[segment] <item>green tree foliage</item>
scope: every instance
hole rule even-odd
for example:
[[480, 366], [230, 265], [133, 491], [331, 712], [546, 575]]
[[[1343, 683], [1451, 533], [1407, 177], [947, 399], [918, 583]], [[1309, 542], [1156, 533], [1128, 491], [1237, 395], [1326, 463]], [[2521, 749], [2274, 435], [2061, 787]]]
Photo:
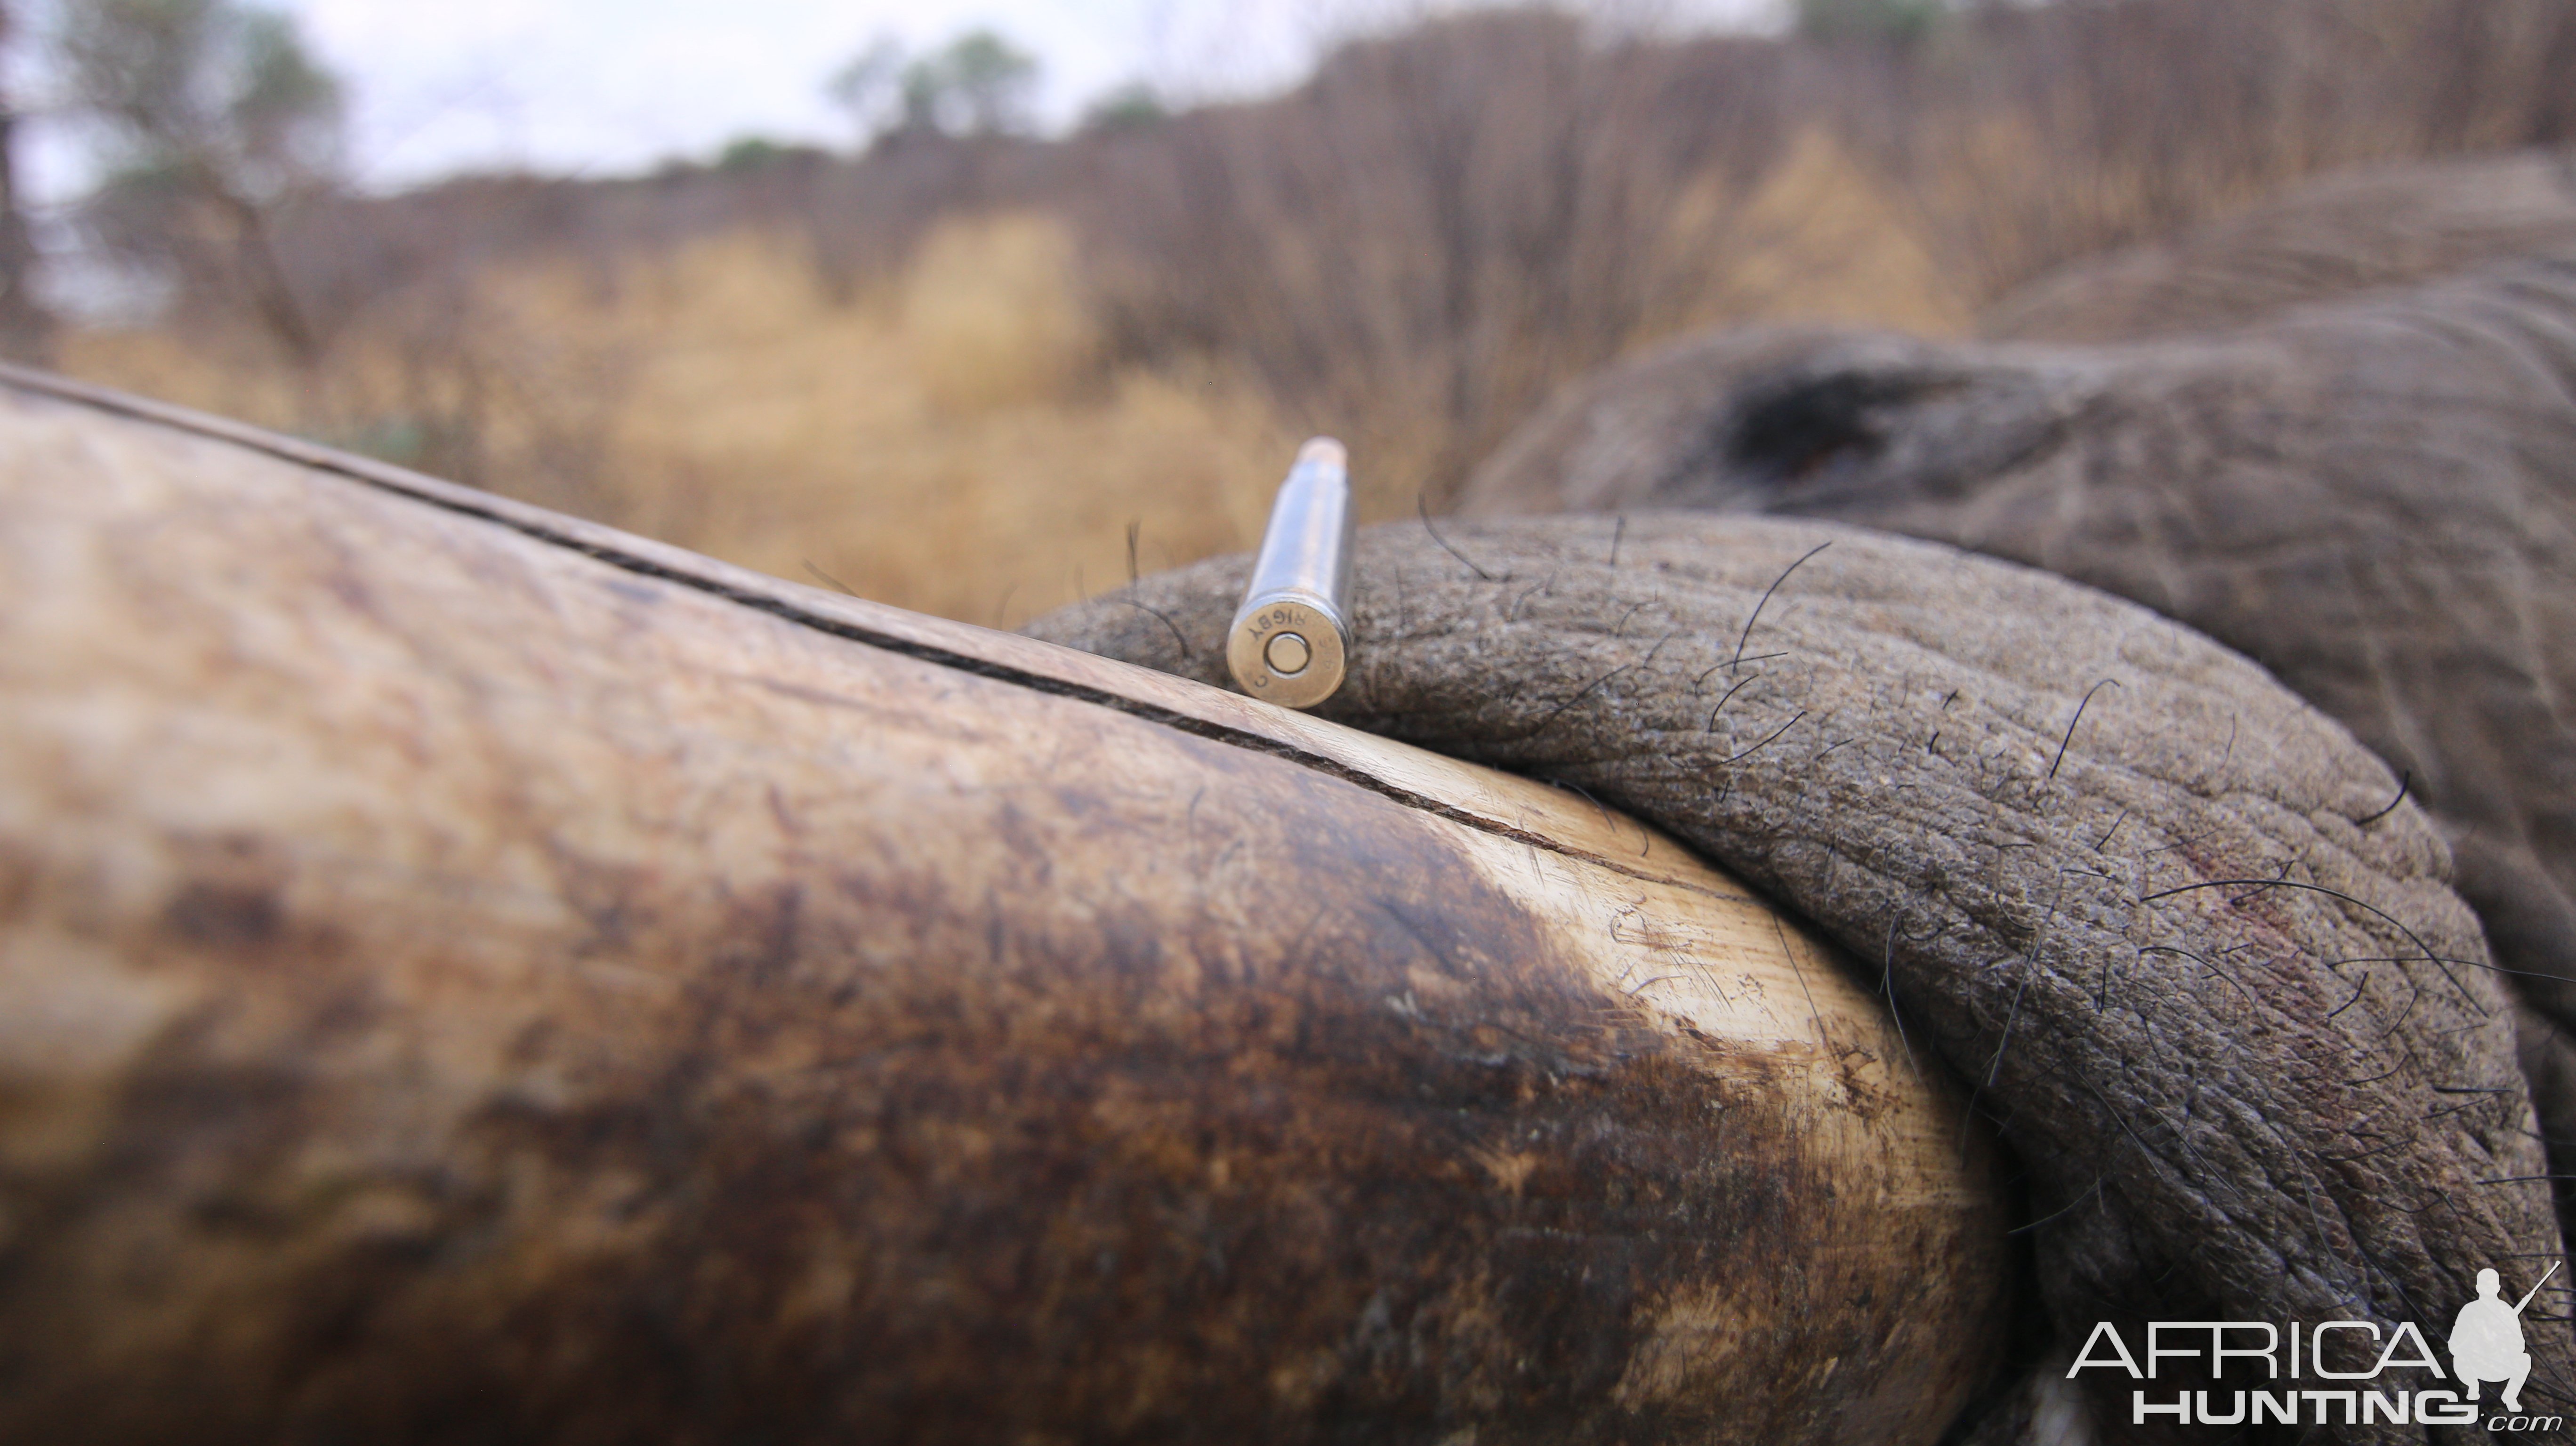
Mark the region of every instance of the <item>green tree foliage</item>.
[[945, 129], [961, 129], [970, 134], [992, 134], [1028, 128], [1029, 104], [1039, 73], [1038, 62], [993, 32], [980, 29], [959, 38], [942, 51], [915, 64], [906, 74], [907, 102], [917, 91], [934, 97], [928, 108]]
[[[32, 292], [37, 256], [20, 198], [16, 166], [16, 143], [21, 116], [16, 95], [0, 88], [0, 358], [42, 364], [51, 361], [55, 320]], [[17, 8], [0, 0], [0, 87], [5, 85], [18, 40]]]
[[889, 107], [897, 93], [906, 62], [903, 45], [891, 36], [880, 36], [832, 75], [825, 83], [824, 94], [829, 100], [849, 112], [863, 142], [889, 128]]
[[713, 169], [727, 174], [746, 174], [788, 165], [807, 163], [822, 159], [827, 153], [810, 145], [782, 142], [761, 135], [745, 135], [727, 142], [718, 152], [713, 162]]
[[282, 211], [334, 183], [343, 154], [343, 87], [309, 55], [289, 17], [227, 0], [68, 0], [60, 9], [53, 47], [71, 104], [95, 126], [110, 174], [84, 214], [97, 239], [130, 258], [176, 271], [183, 287], [200, 296], [239, 301], [301, 362], [317, 360], [324, 339], [288, 280], [277, 244]]
[[62, 9], [57, 46], [76, 104], [103, 124], [125, 170], [186, 173], [189, 182], [259, 202], [272, 201], [330, 174], [339, 163], [342, 134], [342, 87], [308, 54], [288, 17], [224, 0], [73, 0]]
[[995, 32], [981, 29], [963, 34], [938, 51], [907, 60], [900, 44], [889, 37], [874, 42], [826, 82], [825, 94], [849, 112], [863, 134], [918, 133], [981, 136], [1025, 131], [1031, 127], [1030, 105], [1041, 69], [1038, 61]]
[[1904, 45], [1920, 40], [1944, 17], [1947, 7], [1942, 0], [1795, 0], [1794, 10], [1797, 30], [1806, 37], [1823, 41], [1871, 41]]
[[1169, 109], [1151, 85], [1142, 81], [1134, 81], [1110, 90], [1096, 99], [1085, 109], [1079, 128], [1087, 134], [1136, 129], [1153, 125], [1169, 118]]

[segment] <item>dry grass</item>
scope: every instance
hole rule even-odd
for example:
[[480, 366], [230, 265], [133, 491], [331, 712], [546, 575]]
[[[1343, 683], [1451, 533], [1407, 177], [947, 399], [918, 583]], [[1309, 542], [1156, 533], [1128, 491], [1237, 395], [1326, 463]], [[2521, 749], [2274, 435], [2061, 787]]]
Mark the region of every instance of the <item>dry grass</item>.
[[918, 139], [850, 161], [811, 153], [762, 173], [683, 172], [600, 184], [493, 177], [389, 201], [337, 200], [281, 230], [307, 312], [328, 320], [328, 356], [301, 367], [212, 290], [156, 332], [67, 336], [61, 360], [70, 372], [367, 451], [793, 577], [827, 573], [866, 597], [1002, 625], [1122, 579], [1131, 564], [1150, 570], [1250, 544], [1298, 435], [1327, 429], [1352, 442], [1363, 518], [1386, 519], [1438, 500], [1527, 412], [1580, 373], [1690, 329], [1754, 320], [1824, 319], [1956, 335], [1998, 294], [2065, 258], [2163, 232], [2341, 164], [2576, 140], [2564, 74], [2576, 58], [2576, 12], [2562, 0], [2094, 0], [2082, 5], [1971, 7], [1922, 45], [1622, 38], [1549, 10], [1465, 13], [1343, 48], [1291, 96], [1060, 143]]
[[[693, 242], [599, 289], [574, 266], [538, 266], [489, 274], [472, 301], [476, 326], [519, 345], [520, 385], [601, 410], [597, 455], [571, 479], [544, 465], [542, 427], [510, 412], [483, 443], [519, 491], [763, 570], [811, 582], [816, 569], [873, 598], [974, 622], [1010, 624], [1126, 577], [1128, 525], [1137, 527], [1139, 565], [1152, 570], [1253, 542], [1292, 438], [1244, 389], [1144, 375], [1103, 376], [1096, 367], [1060, 224], [1013, 214], [943, 228], [899, 279], [855, 305], [833, 307], [790, 237], [746, 233]], [[281, 368], [248, 366], [207, 343], [147, 332], [74, 334], [65, 347], [66, 368], [100, 381], [277, 426], [314, 431], [316, 396], [347, 417], [376, 401], [375, 434], [355, 425], [338, 440], [379, 443], [401, 421], [401, 334], [359, 335], [326, 387], [299, 387]], [[524, 350], [537, 337], [578, 339], [541, 358]]]
[[[1940, 265], [1899, 193], [1858, 161], [1830, 132], [1819, 128], [1800, 132], [1777, 163], [1741, 200], [1742, 229], [1765, 242], [1732, 255], [1721, 284], [1696, 310], [1648, 330], [1646, 340], [1709, 326], [1779, 321], [1820, 321], [1895, 328], [1924, 336], [1962, 336], [1972, 330], [1976, 312], [1974, 291]], [[1704, 203], [1715, 210], [1729, 201], [1715, 193]], [[1685, 218], [1681, 224], [1698, 231], [1702, 225]]]
[[[1125, 579], [1131, 525], [1144, 571], [1253, 546], [1297, 434], [1255, 385], [1204, 363], [1159, 368], [1106, 366], [1068, 228], [1048, 216], [1018, 212], [951, 221], [931, 234], [905, 270], [848, 304], [834, 305], [794, 234], [770, 228], [700, 239], [621, 266], [612, 285], [573, 261], [516, 263], [478, 273], [469, 294], [398, 310], [353, 330], [326, 377], [306, 380], [241, 340], [172, 331], [74, 333], [65, 340], [65, 370], [128, 389], [361, 448], [654, 535], [754, 568], [811, 583], [819, 571], [867, 598], [1003, 627]], [[1638, 341], [1742, 315], [1813, 316], [1956, 332], [1967, 315], [1866, 176], [1819, 135], [1755, 190], [1749, 204], [1779, 248], [1741, 257], [1744, 284], [1640, 331]], [[1408, 513], [1426, 477], [1425, 449], [1357, 459], [1371, 517]], [[438, 418], [472, 411], [473, 456], [437, 440]]]

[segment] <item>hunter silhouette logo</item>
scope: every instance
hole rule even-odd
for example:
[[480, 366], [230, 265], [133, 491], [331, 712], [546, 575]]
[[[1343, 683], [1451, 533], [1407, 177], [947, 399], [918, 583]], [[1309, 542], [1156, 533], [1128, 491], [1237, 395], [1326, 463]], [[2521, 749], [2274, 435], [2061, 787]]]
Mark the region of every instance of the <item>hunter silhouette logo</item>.
[[[2118, 1369], [2140, 1383], [2155, 1381], [2167, 1361], [2196, 1360], [2211, 1382], [2225, 1381], [2232, 1363], [2251, 1388], [2178, 1390], [2171, 1398], [2145, 1384], [2132, 1391], [2132, 1426], [2162, 1417], [2183, 1425], [2475, 1425], [2481, 1417], [2479, 1391], [2485, 1382], [2501, 1384], [2501, 1412], [2483, 1422], [2493, 1432], [2554, 1432], [2564, 1428], [2563, 1416], [2525, 1416], [2521, 1393], [2534, 1367], [2522, 1329], [2522, 1314], [2560, 1268], [2556, 1261], [2517, 1302], [2503, 1299], [2499, 1271], [2481, 1268], [2476, 1277], [2477, 1295], [2459, 1309], [2448, 1338], [2449, 1373], [2416, 1323], [2357, 1320], [2275, 1323], [2258, 1321], [2149, 1321], [2143, 1354], [2134, 1354], [2113, 1324], [2098, 1322], [2067, 1372], [2070, 1380], [2086, 1369]], [[2424, 1372], [2426, 1377], [2389, 1376], [2392, 1371]]]
[[2468, 1400], [2475, 1403], [2482, 1382], [2503, 1382], [2503, 1405], [2508, 1412], [2521, 1412], [2520, 1392], [2533, 1366], [2524, 1344], [2519, 1316], [2559, 1266], [2554, 1261], [2539, 1283], [2509, 1308], [2500, 1298], [2500, 1275], [2492, 1268], [2481, 1269], [2476, 1279], [2479, 1296], [2462, 1306], [2448, 1341], [2454, 1364]]

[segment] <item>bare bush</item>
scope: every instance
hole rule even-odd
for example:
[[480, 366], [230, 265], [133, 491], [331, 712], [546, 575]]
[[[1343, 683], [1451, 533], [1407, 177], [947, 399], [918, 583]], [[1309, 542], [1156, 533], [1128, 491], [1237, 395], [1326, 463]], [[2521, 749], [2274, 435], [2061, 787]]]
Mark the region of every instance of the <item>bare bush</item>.
[[[1835, 4], [1783, 37], [1674, 38], [1544, 9], [1464, 12], [1342, 46], [1286, 96], [1165, 115], [1149, 106], [1061, 141], [896, 127], [855, 155], [757, 143], [629, 179], [472, 177], [392, 198], [302, 190], [263, 219], [278, 286], [316, 338], [307, 365], [282, 367], [237, 304], [182, 307], [194, 347], [247, 375], [267, 365], [294, 399], [249, 414], [443, 473], [666, 535], [784, 537], [759, 489], [795, 472], [819, 516], [858, 436], [837, 424], [781, 432], [817, 452], [797, 464], [728, 445], [701, 455], [637, 414], [660, 408], [726, 413], [728, 388], [822, 396], [823, 386], [740, 365], [675, 396], [645, 375], [679, 324], [653, 288], [726, 283], [686, 257], [722, 251], [772, 291], [760, 355], [855, 369], [888, 404], [865, 445], [872, 477], [976, 475], [976, 488], [1031, 497], [1063, 485], [1044, 444], [968, 448], [1047, 412], [1050, 426], [1139, 448], [1133, 458], [1085, 457], [1122, 499], [1188, 491], [1207, 516], [1153, 513], [1179, 547], [1238, 543], [1242, 449], [1280, 429], [1332, 430], [1359, 449], [1364, 511], [1379, 517], [1444, 500], [1499, 438], [1570, 378], [1678, 332], [1760, 317], [1820, 317], [1965, 333], [1988, 301], [2066, 259], [2171, 231], [2342, 165], [2576, 142], [2576, 7], [2565, 0], [2059, 0], [2050, 4]], [[932, 511], [877, 522], [994, 534], [1003, 509], [923, 481]], [[943, 565], [932, 604], [998, 616], [1016, 582]], [[1109, 413], [1236, 429], [1179, 446]], [[503, 298], [539, 272], [549, 299], [532, 309]], [[1090, 513], [1049, 502], [1050, 528]]]
[[1752, 243], [1725, 202], [1778, 151], [1783, 119], [1764, 43], [1597, 41], [1571, 16], [1526, 10], [1465, 15], [1335, 52], [1301, 90], [1278, 103], [1207, 110], [1089, 143], [1080, 159], [1092, 178], [1067, 194], [1094, 247], [1094, 277], [1112, 357], [1152, 365], [1212, 352], [1246, 368], [1302, 423], [1346, 432], [1438, 492], [1551, 388], [1703, 305], [1730, 255]]
[[1568, 14], [1535, 9], [1462, 15], [1335, 52], [1301, 90], [1278, 102], [1197, 113], [1095, 146], [1088, 183], [1066, 193], [1089, 234], [1111, 356], [1161, 365], [1177, 355], [1214, 355], [1246, 368], [1301, 422], [1357, 432], [1437, 497], [1542, 397], [1571, 376], [1680, 327], [1764, 311], [1766, 283], [1838, 265], [1751, 202], [1753, 183], [1788, 157], [1790, 138], [1823, 132], [1863, 159], [1968, 303], [1979, 304], [2063, 260], [2164, 232], [2338, 166], [2576, 139], [2576, 9], [2559, 0], [2063, 0], [2050, 6], [1986, 5], [1915, 25], [1817, 25], [1790, 39], [1676, 42], [1602, 35]]
[[1876, 84], [1833, 86], [1829, 98], [1838, 122], [1912, 197], [1932, 245], [1988, 298], [2069, 259], [2173, 231], [2194, 220], [2251, 203], [2308, 176], [2352, 165], [2576, 141], [2576, 7], [2559, 0], [2065, 0], [2057, 5], [1983, 7], [1891, 66], [1880, 56]]

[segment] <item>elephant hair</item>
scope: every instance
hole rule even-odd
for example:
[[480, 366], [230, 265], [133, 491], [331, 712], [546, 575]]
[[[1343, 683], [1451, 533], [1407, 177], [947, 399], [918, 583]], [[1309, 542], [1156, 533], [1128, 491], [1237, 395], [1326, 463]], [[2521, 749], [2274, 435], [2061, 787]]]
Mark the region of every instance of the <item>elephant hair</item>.
[[[2576, 564], [2576, 244], [2564, 252], [2490, 264], [2430, 283], [2299, 308], [2228, 333], [2087, 346], [1939, 343], [1868, 332], [1774, 329], [1700, 339], [1585, 385], [1515, 436], [1471, 484], [1463, 510], [1488, 515], [1534, 510], [1681, 507], [1854, 522], [2036, 565], [2152, 607], [2246, 653], [2392, 763], [2449, 838], [2460, 888], [2534, 1018], [2524, 1032], [2535, 1077], [2576, 1081]], [[2562, 1174], [2576, 1175], [2576, 1088], [2541, 1093]]]
[[[2541, 1149], [2514, 1053], [2515, 1015], [2469, 911], [2447, 886], [2444, 843], [2383, 762], [2244, 658], [2142, 608], [2035, 570], [1835, 523], [1678, 513], [1384, 525], [1361, 534], [1353, 671], [1325, 715], [1442, 751], [1559, 782], [1656, 822], [1823, 927], [1886, 990], [1903, 1026], [1963, 1077], [2027, 1171], [2030, 1239], [2048, 1312], [2069, 1345], [2097, 1320], [2433, 1320], [2470, 1294], [2479, 1265], [2558, 1251]], [[1222, 685], [1224, 635], [1249, 566], [1237, 556], [1154, 577], [1038, 621], [1034, 635]], [[2565, 1396], [2565, 1352], [2541, 1349], [2534, 1392]], [[2345, 1441], [2422, 1441], [2416, 1427], [2337, 1427]]]
[[[2447, 1320], [2482, 1263], [2525, 1281], [2563, 1253], [2551, 1182], [2576, 1167], [2576, 191], [2565, 156], [2526, 156], [2332, 181], [2161, 246], [2079, 266], [1999, 308], [1988, 334], [2051, 339], [1938, 342], [1850, 329], [1781, 326], [1698, 337], [1576, 385], [1518, 431], [1469, 481], [1458, 521], [1391, 525], [1363, 535], [1354, 672], [1331, 717], [1563, 783], [1658, 822], [1833, 933], [1997, 1121], [2027, 1173], [2029, 1240], [2060, 1353], [2096, 1319]], [[1039, 621], [1037, 634], [1221, 683], [1221, 635], [1245, 575], [1241, 558], [1173, 573]], [[2153, 1439], [2073, 1399], [2048, 1369], [2029, 1373], [1963, 1441]], [[2535, 1345], [2533, 1393], [2553, 1411], [2574, 1406], [2563, 1311]], [[2323, 1439], [2419, 1442], [2440, 1429], [2353, 1424]]]

